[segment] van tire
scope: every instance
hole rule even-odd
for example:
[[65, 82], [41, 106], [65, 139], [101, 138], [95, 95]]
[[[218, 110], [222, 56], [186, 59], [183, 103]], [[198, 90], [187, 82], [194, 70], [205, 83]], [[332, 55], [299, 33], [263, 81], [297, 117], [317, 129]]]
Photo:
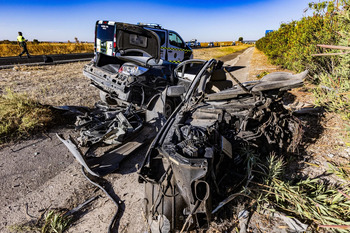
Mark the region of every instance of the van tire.
[[169, 98], [166, 98], [164, 109], [164, 116], [168, 119], [175, 109], [175, 104], [173, 100]]

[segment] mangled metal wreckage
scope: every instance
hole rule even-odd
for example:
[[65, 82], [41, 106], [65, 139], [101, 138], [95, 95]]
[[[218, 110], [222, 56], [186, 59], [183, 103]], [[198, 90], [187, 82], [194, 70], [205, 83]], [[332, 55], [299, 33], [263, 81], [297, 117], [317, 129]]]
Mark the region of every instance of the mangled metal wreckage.
[[145, 183], [145, 204], [144, 208], [151, 232], [168, 232], [185, 231], [196, 228], [208, 227], [211, 219], [213, 205], [218, 205], [218, 198], [229, 194], [226, 181], [229, 180], [231, 187], [240, 183], [244, 177], [242, 173], [245, 158], [242, 152], [242, 148], [250, 148], [260, 155], [267, 155], [273, 152], [280, 154], [294, 150], [299, 136], [299, 124], [283, 106], [282, 97], [285, 91], [302, 85], [308, 71], [295, 75], [280, 72], [270, 74], [258, 81], [244, 83], [215, 93], [226, 81], [224, 72], [214, 59], [206, 63], [191, 85], [182, 102], [172, 115], [158, 134], [152, 144], [139, 171], [140, 181]]
[[[282, 96], [288, 90], [302, 85], [307, 72], [296, 75], [281, 72], [269, 74], [261, 80], [232, 85], [232, 81], [227, 80], [220, 63], [215, 60], [206, 62], [191, 84], [187, 92], [182, 96], [182, 101], [160, 130], [150, 147], [143, 163], [139, 171], [140, 181], [145, 183], [145, 204], [144, 209], [152, 232], [172, 232], [178, 230], [185, 230], [207, 226], [210, 221], [214, 202], [213, 197], [222, 195], [222, 190], [226, 187], [222, 184], [228, 174], [235, 174], [236, 178], [229, 177], [230, 181], [235, 180], [239, 183], [240, 176], [234, 172], [239, 171], [245, 158], [241, 154], [242, 148], [251, 147], [259, 154], [265, 155], [275, 152], [280, 154], [293, 149], [295, 136], [299, 126], [288, 111], [283, 107]], [[130, 135], [139, 131], [143, 124], [141, 113], [134, 110], [131, 105], [128, 109], [102, 105], [98, 111], [88, 115], [78, 117], [78, 124], [86, 130], [81, 130], [80, 142], [82, 146], [101, 142], [122, 144]], [[102, 176], [117, 169], [122, 158], [110, 159], [118, 155], [111, 151], [101, 157], [89, 159], [80, 154], [71, 141], [61, 139], [75, 156], [93, 176]], [[102, 134], [94, 135], [90, 132], [98, 132], [99, 127], [104, 129]], [[220, 91], [220, 87], [232, 86], [233, 87]]]
[[[89, 174], [101, 177], [116, 170], [121, 160], [146, 141], [154, 138], [142, 164], [138, 171], [139, 181], [145, 184], [144, 210], [151, 232], [175, 232], [208, 227], [212, 217], [212, 211], [225, 196], [230, 194], [228, 186], [234, 184], [239, 185], [244, 178], [241, 171], [245, 159], [243, 149], [250, 148], [260, 155], [267, 155], [273, 152], [281, 154], [295, 149], [299, 127], [298, 123], [283, 106], [282, 97], [286, 91], [302, 85], [308, 71], [295, 75], [282, 72], [270, 73], [258, 81], [241, 83], [222, 67], [222, 62], [213, 59], [209, 61], [193, 60], [185, 61], [176, 67], [163, 61], [152, 58], [122, 56], [111, 59], [102, 54], [97, 56], [96, 61], [84, 68], [84, 74], [91, 79], [93, 84], [101, 90], [103, 100], [108, 103], [98, 103], [93, 111], [78, 116], [76, 124], [81, 133], [78, 139], [80, 146], [88, 146], [94, 148], [106, 144], [119, 145], [115, 148], [107, 151], [100, 156], [93, 156], [81, 153], [78, 146], [70, 139], [59, 137]], [[135, 33], [136, 28], [120, 27], [121, 32]], [[137, 139], [141, 131], [148, 127], [145, 134], [149, 136], [141, 140]], [[159, 38], [151, 33], [155, 46]], [[155, 135], [155, 126], [159, 132]]]

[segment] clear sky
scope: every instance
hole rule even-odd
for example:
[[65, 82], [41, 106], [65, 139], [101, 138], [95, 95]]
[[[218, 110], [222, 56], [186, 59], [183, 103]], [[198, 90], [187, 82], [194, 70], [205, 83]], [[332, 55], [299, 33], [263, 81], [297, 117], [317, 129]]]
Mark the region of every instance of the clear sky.
[[16, 40], [18, 30], [22, 31], [25, 38], [29, 40], [37, 39], [41, 41], [74, 41], [75, 36], [81, 41], [94, 41], [94, 27], [96, 20], [111, 20], [120, 22], [133, 23], [141, 22], [161, 24], [165, 28], [177, 31], [185, 41], [196, 38], [200, 41], [228, 41], [237, 40], [241, 36], [246, 40], [255, 40], [264, 36], [265, 30], [277, 30], [282, 22], [288, 22], [302, 18], [310, 0], [256, 0], [242, 1], [232, 0], [204, 0], [200, 1], [190, 0], [174, 0], [170, 1], [152, 0], [147, 1], [131, 0], [117, 1], [73, 0], [0, 0], [0, 40]]

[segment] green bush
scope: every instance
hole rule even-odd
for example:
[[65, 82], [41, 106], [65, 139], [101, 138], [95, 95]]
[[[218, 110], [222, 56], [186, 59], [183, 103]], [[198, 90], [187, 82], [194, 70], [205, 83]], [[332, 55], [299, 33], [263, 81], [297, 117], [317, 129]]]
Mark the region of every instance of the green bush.
[[[318, 105], [325, 106], [328, 110], [342, 114], [345, 119], [350, 119], [350, 54], [345, 54], [338, 57], [339, 63], [332, 72], [328, 73], [324, 72], [317, 76], [319, 80], [319, 86], [314, 91], [317, 100], [316, 103]], [[343, 9], [337, 13], [337, 17], [338, 33], [339, 37], [336, 44], [349, 47], [350, 43], [350, 8], [348, 0], [343, 3]]]
[[337, 58], [331, 57], [315, 57], [311, 54], [321, 53], [321, 49], [317, 47], [317, 44], [334, 44], [338, 39], [336, 18], [334, 12], [333, 5], [330, 3], [326, 5], [329, 9], [333, 9], [324, 13], [317, 10], [313, 16], [304, 17], [299, 21], [295, 21], [285, 24], [281, 24], [280, 28], [257, 41], [256, 45], [258, 49], [264, 52], [274, 64], [279, 65], [285, 68], [299, 72], [308, 69], [312, 74], [317, 73], [320, 71], [331, 72], [339, 62]]
[[312, 56], [315, 54], [328, 52], [337, 54], [339, 50], [325, 50], [316, 45], [321, 44], [349, 46], [350, 42], [350, 0], [345, 0], [337, 1], [338, 5], [337, 8], [334, 0], [317, 3], [310, 3], [309, 8], [314, 11], [313, 16], [304, 17], [300, 20], [281, 25], [278, 30], [268, 34], [256, 42], [256, 47], [267, 55], [273, 64], [279, 65], [287, 69], [299, 72], [308, 69], [311, 75], [311, 81], [319, 86], [314, 91], [317, 100], [316, 105], [325, 106], [328, 110], [340, 113], [344, 115], [346, 119], [350, 119], [350, 103], [349, 99], [350, 85], [350, 54], [338, 56]]

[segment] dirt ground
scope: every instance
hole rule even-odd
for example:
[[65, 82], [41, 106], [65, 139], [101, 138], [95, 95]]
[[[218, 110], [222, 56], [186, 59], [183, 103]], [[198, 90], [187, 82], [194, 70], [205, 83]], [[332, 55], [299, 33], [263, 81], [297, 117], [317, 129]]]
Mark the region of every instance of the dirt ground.
[[[56, 132], [65, 136], [76, 134], [73, 125], [66, 126], [54, 129], [41, 135], [37, 135], [30, 139], [23, 141], [6, 145], [0, 150], [0, 175], [1, 179], [0, 188], [0, 232], [7, 232], [12, 228], [24, 223], [34, 222], [48, 209], [71, 209], [96, 195], [100, 197], [80, 213], [78, 220], [73, 223], [68, 232], [106, 232], [108, 225], [117, 209], [113, 203], [100, 191], [95, 188], [82, 175], [80, 166], [64, 145], [56, 138]], [[99, 98], [99, 93], [97, 89], [91, 86], [89, 80], [83, 76], [82, 70], [86, 62], [73, 63], [53, 66], [27, 67], [16, 67], [12, 69], [0, 70], [0, 93], [4, 93], [8, 87], [15, 92], [26, 93], [29, 97], [37, 100], [43, 104], [48, 104], [56, 106], [64, 105], [92, 107]], [[143, 191], [142, 185], [138, 185], [135, 165], [141, 162], [146, 148], [142, 148], [132, 158], [128, 159], [117, 173], [106, 177], [107, 180], [120, 200], [121, 214], [120, 229], [128, 229], [128, 232], [140, 232], [144, 226], [143, 219], [140, 214]]]
[[[93, 197], [99, 197], [80, 212], [78, 217], [67, 232], [106, 232], [109, 224], [117, 209], [115, 205], [107, 198], [105, 194], [95, 188], [83, 177], [78, 164], [68, 150], [57, 138], [55, 134], [59, 133], [65, 136], [76, 134], [73, 125], [65, 125], [27, 140], [6, 145], [0, 150], [0, 232], [9, 232], [9, 229], [24, 223], [35, 222], [48, 208], [71, 209]], [[12, 69], [0, 70], [0, 93], [4, 93], [7, 87], [16, 92], [26, 92], [29, 97], [39, 100], [42, 104], [92, 106], [99, 99], [97, 89], [89, 85], [89, 80], [82, 75], [82, 68], [86, 63], [80, 62], [53, 66], [31, 67], [16, 67]], [[313, 114], [301, 115], [300, 119], [306, 124], [303, 148], [299, 156], [305, 159], [298, 160], [295, 169], [299, 169], [300, 173], [313, 177], [320, 176], [328, 171], [330, 162], [335, 160], [341, 164], [349, 164], [350, 148], [344, 143], [344, 121], [337, 115], [317, 112]], [[141, 163], [147, 148], [143, 147], [135, 154], [122, 163], [119, 170], [105, 178], [113, 194], [119, 200], [118, 232], [146, 232], [147, 228], [142, 213], [143, 185], [137, 182], [136, 166]], [[249, 80], [255, 79], [257, 75], [263, 72], [280, 71], [278, 67], [272, 66], [260, 52], [254, 51], [250, 61]], [[298, 88], [285, 97], [289, 107], [293, 110], [313, 105], [312, 95], [303, 88]], [[327, 176], [331, 180], [337, 178], [333, 176]]]
[[78, 63], [73, 63], [51, 66], [19, 66], [9, 69], [0, 70], [0, 95], [8, 88], [15, 92], [27, 93], [29, 98], [37, 100], [42, 104], [47, 104], [60, 106], [61, 105], [72, 105], [92, 107], [99, 95], [99, 93], [96, 88], [92, 87], [87, 79], [83, 76], [82, 67], [89, 62], [76, 62]]

